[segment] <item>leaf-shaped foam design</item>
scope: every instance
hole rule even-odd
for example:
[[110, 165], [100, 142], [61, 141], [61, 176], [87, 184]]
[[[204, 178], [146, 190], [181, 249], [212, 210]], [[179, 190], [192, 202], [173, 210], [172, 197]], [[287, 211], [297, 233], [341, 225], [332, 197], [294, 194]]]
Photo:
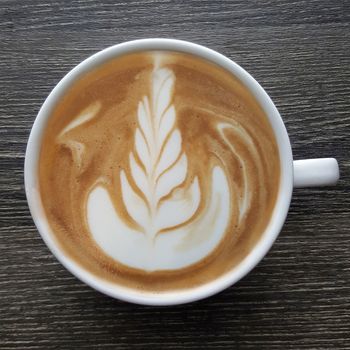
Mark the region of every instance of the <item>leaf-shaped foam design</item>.
[[188, 159], [182, 147], [182, 139], [180, 131], [176, 126], [176, 111], [172, 101], [172, 97], [175, 80], [173, 72], [156, 64], [151, 77], [150, 96], [144, 96], [136, 107], [138, 125], [135, 129], [134, 142], [134, 150], [129, 153], [129, 163], [130, 173], [124, 170], [120, 172], [122, 199], [127, 212], [132, 219], [139, 227], [131, 227], [116, 210], [107, 190], [100, 186], [93, 189], [89, 196], [87, 208], [89, 226], [93, 237], [106, 254], [128, 266], [148, 271], [174, 270], [188, 266], [206, 257], [220, 242], [229, 224], [230, 214], [230, 189], [224, 171], [218, 166], [213, 168], [211, 178], [211, 189], [208, 203], [204, 203], [200, 210], [201, 194], [198, 177], [195, 177], [191, 185], [185, 187], [188, 176]]
[[[146, 101], [141, 101], [143, 102], [139, 102], [138, 109], [138, 122], [140, 126], [140, 128], [145, 136], [145, 140], [147, 143], [152, 142], [153, 136], [152, 124], [151, 123], [149, 119], [150, 117]], [[151, 144], [149, 144], [149, 147], [151, 147]]]
[[137, 127], [135, 134], [135, 147], [138, 157], [142, 163], [147, 172], [151, 172], [151, 156], [149, 146], [144, 137], [138, 128]]
[[127, 211], [131, 218], [138, 224], [145, 229], [149, 223], [149, 212], [147, 207], [145, 203], [141, 197], [137, 195], [135, 191], [132, 188], [128, 180], [124, 171], [122, 170], [120, 174], [123, 201], [125, 205]]
[[158, 141], [159, 144], [162, 145], [172, 129], [173, 129], [175, 123], [176, 115], [175, 108], [172, 106], [167, 109], [162, 118], [160, 122]]
[[175, 129], [171, 134], [171, 135], [168, 140], [167, 140], [161, 153], [161, 156], [158, 163], [156, 167], [155, 176], [158, 177], [161, 173], [167, 169], [172, 165], [173, 165], [179, 156], [181, 151], [181, 143], [182, 139], [179, 130]]
[[[183, 198], [175, 198], [173, 194], [168, 198], [164, 198], [185, 181], [188, 171], [187, 156], [182, 151], [182, 139], [180, 131], [176, 127], [176, 111], [172, 101], [172, 97], [175, 79], [173, 72], [169, 69], [156, 67], [152, 74], [150, 96], [144, 96], [137, 106], [137, 116], [138, 126], [135, 131], [135, 154], [130, 153], [129, 162], [131, 171], [129, 180], [124, 172], [121, 173], [121, 179], [123, 198], [128, 212], [135, 222], [142, 226], [147, 237], [153, 239], [159, 231], [180, 224], [193, 216], [199, 205], [200, 191], [197, 179], [188, 190], [183, 192]], [[130, 181], [132, 181], [144, 195], [146, 202], [133, 190]], [[142, 168], [138, 163], [142, 164]]]
[[175, 195], [167, 201], [163, 201], [157, 213], [156, 222], [156, 226], [158, 231], [181, 224], [185, 222], [191, 218], [195, 213], [198, 208], [200, 201], [200, 190], [197, 176], [193, 182], [191, 186], [186, 190], [180, 190], [186, 192], [182, 195]]
[[137, 163], [133, 154], [134, 153], [130, 153], [129, 161], [130, 165], [131, 173], [136, 185], [139, 189], [145, 196], [149, 201], [150, 195], [148, 188], [148, 180], [144, 171]]
[[181, 184], [185, 180], [187, 173], [187, 156], [184, 153], [174, 166], [160, 176], [157, 182], [156, 191], [156, 198], [157, 202], [163, 197], [169, 194], [173, 189]]
[[154, 121], [157, 126], [159, 126], [160, 120], [163, 114], [170, 103], [172, 98], [172, 93], [174, 81], [174, 77], [173, 72], [166, 68], [162, 68], [160, 69], [156, 69], [153, 73], [152, 95], [154, 116]]

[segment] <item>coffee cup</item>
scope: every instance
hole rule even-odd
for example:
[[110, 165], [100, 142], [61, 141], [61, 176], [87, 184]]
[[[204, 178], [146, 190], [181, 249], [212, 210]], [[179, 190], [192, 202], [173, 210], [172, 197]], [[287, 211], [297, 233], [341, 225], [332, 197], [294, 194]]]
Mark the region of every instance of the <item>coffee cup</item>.
[[[124, 43], [110, 47], [88, 58], [73, 69], [62, 79], [52, 91], [41, 108], [33, 126], [28, 142], [25, 160], [25, 186], [28, 203], [34, 221], [45, 243], [58, 260], [75, 276], [93, 288], [109, 296], [133, 303], [152, 305], [171, 305], [191, 302], [208, 297], [221, 291], [237, 282], [254, 268], [268, 252], [281, 230], [289, 209], [293, 188], [299, 187], [335, 185], [339, 177], [339, 171], [337, 161], [332, 158], [324, 158], [293, 161], [291, 146], [286, 128], [278, 111], [268, 95], [255, 79], [241, 67], [226, 57], [208, 48], [193, 43], [170, 39], [144, 39]], [[138, 57], [145, 52], [157, 52], [157, 56], [152, 57], [155, 63], [153, 71], [144, 75], [137, 74], [133, 79], [133, 84], [140, 85], [140, 80], [144, 79], [153, 81], [153, 96], [160, 86], [168, 86], [168, 90], [163, 90], [158, 93], [167, 101], [174, 97], [169, 95], [174, 93], [175, 80], [181, 86], [181, 72], [187, 67], [193, 67], [193, 56], [198, 62], [198, 66], [206, 67], [204, 61], [214, 65], [213, 74], [223, 74], [223, 80], [233, 77], [238, 81], [237, 89], [245, 89], [255, 101], [267, 119], [269, 125], [264, 132], [266, 143], [270, 142], [269, 138], [274, 138], [273, 144], [276, 150], [278, 161], [278, 180], [270, 214], [260, 235], [238, 262], [224, 269], [209, 279], [202, 280], [186, 287], [170, 287], [165, 290], [144, 289], [130, 286], [110, 280], [103, 275], [96, 273], [88, 265], [81, 264], [77, 253], [68, 245], [59, 241], [55, 235], [55, 224], [49, 222], [49, 212], [55, 201], [50, 193], [50, 186], [56, 186], [54, 182], [47, 181], [46, 188], [40, 183], [39, 169], [41, 164], [45, 164], [43, 158], [49, 162], [53, 153], [49, 153], [45, 159], [47, 136], [45, 142], [45, 135], [50, 121], [58, 104], [64, 101], [72, 102], [66, 96], [69, 89], [78, 81], [92, 72], [97, 68], [112, 60], [119, 59], [119, 64], [128, 64], [133, 60], [140, 62], [147, 59]], [[103, 187], [97, 187], [89, 195], [89, 200], [86, 205], [89, 218], [87, 223], [95, 240], [93, 245], [88, 246], [91, 251], [96, 251], [102, 248], [111, 261], [120, 260], [123, 266], [130, 265], [131, 276], [138, 276], [138, 271], [144, 267], [145, 272], [141, 277], [146, 280], [155, 271], [162, 270], [170, 271], [166, 276], [164, 272], [154, 275], [160, 285], [163, 278], [168, 280], [175, 276], [173, 270], [184, 268], [182, 274], [186, 274], [194, 265], [201, 269], [203, 276], [208, 268], [200, 262], [209, 260], [204, 249], [202, 255], [195, 253], [197, 248], [193, 245], [191, 253], [182, 255], [177, 259], [174, 247], [162, 242], [157, 251], [154, 247], [146, 248], [154, 252], [150, 259], [144, 251], [143, 246], [137, 235], [131, 240], [120, 245], [120, 249], [115, 248], [123, 238], [111, 235], [107, 238], [100, 233], [99, 227], [110, 219], [104, 214], [113, 208], [113, 203], [108, 206], [101, 205], [108, 191], [104, 192]], [[80, 138], [73, 139], [72, 130], [83, 123], [91, 123], [94, 117], [103, 110], [103, 103], [94, 101], [74, 119], [61, 128], [57, 136], [58, 144], [62, 144], [65, 154], [69, 151], [75, 164], [75, 168], [80, 177], [86, 170], [82, 156], [85, 147]], [[144, 98], [138, 105], [138, 126], [133, 136], [136, 140], [132, 142], [133, 151], [127, 154], [127, 167], [131, 167], [131, 174], [142, 173], [147, 173], [147, 163], [142, 164], [144, 151], [151, 142], [147, 137], [147, 125], [143, 124], [142, 116], [147, 116], [147, 105], [152, 104], [148, 111], [157, 110], [157, 106], [152, 98]], [[139, 222], [133, 216], [134, 207], [137, 203], [132, 201], [133, 196], [139, 192], [146, 202], [152, 195], [145, 192], [142, 193], [142, 182], [134, 179], [139, 188], [134, 191], [129, 183], [128, 174], [122, 169], [118, 174], [121, 197], [126, 203], [123, 208], [119, 210], [118, 203], [114, 205], [119, 213], [124, 210], [130, 221], [134, 221], [134, 233]], [[227, 180], [228, 168], [217, 166], [212, 166], [209, 178], [213, 180], [208, 188], [209, 198], [219, 196], [220, 212], [224, 214], [229, 205], [230, 201], [224, 193], [232, 192], [232, 188]], [[180, 140], [177, 144], [185, 143], [187, 133], [181, 126], [181, 116], [178, 117], [178, 125], [174, 121], [175, 109], [168, 103], [162, 114], [168, 115], [171, 125], [166, 126], [169, 130], [164, 142], [176, 144], [176, 140]], [[185, 190], [178, 191], [174, 185], [171, 191], [165, 192], [163, 198], [178, 200], [178, 196], [187, 196], [186, 191], [192, 195], [192, 203], [196, 197], [195, 193], [201, 193], [197, 197], [202, 198], [204, 192], [200, 190], [204, 180], [199, 179], [196, 183], [197, 176], [193, 176], [192, 181]], [[159, 172], [159, 177], [169, 168], [178, 166], [182, 172], [187, 168], [190, 161], [196, 159], [190, 153], [191, 148], [175, 153], [173, 164], [165, 165]], [[169, 64], [159, 68], [159, 53], [171, 52], [184, 56], [179, 59], [183, 64], [182, 70], [173, 71], [168, 67], [174, 67], [174, 58], [166, 55], [161, 59]], [[198, 199], [191, 215], [179, 221], [174, 220], [174, 233], [180, 224], [191, 220], [201, 208]], [[247, 199], [243, 195], [237, 200], [236, 217], [244, 216]], [[217, 247], [222, 243], [222, 238], [219, 234], [216, 239], [208, 249], [215, 252], [213, 259], [221, 253]], [[207, 217], [192, 219], [204, 227], [208, 225], [211, 207], [208, 203], [208, 213]], [[52, 199], [50, 210], [45, 206], [43, 198], [47, 194]], [[215, 227], [218, 232], [220, 224], [226, 220], [232, 222], [223, 215]], [[158, 233], [167, 232], [169, 224], [154, 232]], [[98, 127], [95, 125], [87, 134], [95, 135]], [[89, 212], [96, 212], [100, 210], [101, 214], [95, 219]], [[212, 110], [208, 111], [201, 107], [205, 115], [213, 114]], [[135, 242], [139, 242], [140, 250], [134, 249]], [[166, 146], [159, 147], [159, 152], [165, 152]], [[164, 162], [172, 157], [171, 149]], [[255, 178], [254, 183], [258, 183], [257, 174], [252, 174]], [[130, 226], [123, 226], [123, 230], [131, 230]], [[72, 223], [66, 223], [65, 230], [70, 227]], [[254, 145], [254, 134], [249, 144]], [[221, 130], [226, 124], [220, 122]], [[125, 61], [121, 61], [121, 57], [128, 57]], [[226, 156], [219, 154], [215, 159]], [[169, 205], [169, 209], [178, 207]], [[168, 209], [167, 218], [171, 215]], [[206, 120], [212, 120], [211, 115]], [[118, 153], [124, 153], [120, 148]], [[244, 173], [241, 173], [243, 181], [244, 179]], [[182, 230], [178, 235], [184, 235]], [[61, 202], [57, 199], [58, 207]], [[115, 224], [115, 228], [122, 227]], [[242, 164], [237, 167], [242, 169]], [[132, 173], [133, 166], [136, 170]], [[152, 209], [158, 208], [157, 204]], [[119, 266], [115, 271], [120, 271]], [[151, 287], [153, 282], [148, 282]], [[62, 191], [66, 190], [63, 186]]]

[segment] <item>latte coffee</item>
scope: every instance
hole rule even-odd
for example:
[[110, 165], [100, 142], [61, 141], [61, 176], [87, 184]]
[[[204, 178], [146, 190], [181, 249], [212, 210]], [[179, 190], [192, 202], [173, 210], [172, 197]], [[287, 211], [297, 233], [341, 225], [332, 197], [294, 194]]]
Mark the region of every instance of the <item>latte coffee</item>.
[[264, 112], [247, 88], [230, 73], [215, 64], [193, 55], [169, 51], [146, 51], [122, 56], [106, 62], [83, 76], [72, 85], [56, 105], [46, 127], [42, 141], [39, 165], [40, 196], [47, 219], [56, 240], [65, 254], [96, 276], [125, 287], [151, 292], [160, 292], [197, 287], [222, 276], [242, 261], [261, 238], [273, 212], [279, 188], [280, 176], [279, 152], [273, 131]]

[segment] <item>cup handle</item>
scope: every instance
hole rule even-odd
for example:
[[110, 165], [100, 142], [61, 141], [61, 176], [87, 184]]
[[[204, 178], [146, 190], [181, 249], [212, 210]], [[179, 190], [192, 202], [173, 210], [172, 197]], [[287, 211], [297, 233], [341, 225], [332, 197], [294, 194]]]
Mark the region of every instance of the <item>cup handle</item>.
[[293, 162], [294, 174], [294, 188], [313, 187], [320, 186], [324, 186], [335, 185], [339, 178], [339, 168], [337, 160], [333, 158], [321, 158], [317, 159], [298, 160]]

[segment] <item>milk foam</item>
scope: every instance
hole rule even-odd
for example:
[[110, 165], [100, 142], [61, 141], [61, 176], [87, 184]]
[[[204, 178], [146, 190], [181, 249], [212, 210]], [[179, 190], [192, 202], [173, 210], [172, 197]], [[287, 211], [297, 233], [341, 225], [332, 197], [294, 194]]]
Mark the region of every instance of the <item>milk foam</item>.
[[[225, 234], [229, 220], [230, 192], [225, 173], [218, 165], [212, 171], [211, 177], [212, 181], [210, 203], [198, 214], [201, 199], [201, 190], [197, 176], [187, 188], [182, 185], [188, 175], [188, 160], [183, 150], [181, 133], [176, 126], [176, 111], [172, 101], [175, 79], [173, 72], [166, 68], [160, 68], [156, 65], [152, 74], [150, 97], [146, 96], [138, 103], [137, 116], [138, 123], [134, 137], [135, 149], [129, 154], [129, 163], [131, 171], [129, 175], [122, 169], [120, 175], [122, 200], [129, 216], [139, 226], [139, 230], [131, 229], [118, 214], [107, 191], [101, 186], [97, 186], [89, 195], [87, 207], [88, 223], [93, 237], [100, 247], [111, 257], [129, 267], [150, 271], [179, 269], [200, 261], [213, 251]], [[190, 244], [196, 240], [197, 244]], [[206, 236], [205, 240], [200, 238]]]
[[[222, 170], [217, 166], [212, 173], [213, 186], [211, 195], [213, 199], [203, 213], [191, 222], [174, 229], [160, 233], [154, 229], [150, 233], [157, 232], [157, 236], [152, 239], [148, 235], [152, 226], [148, 227], [141, 231], [130, 228], [118, 214], [115, 209], [108, 193], [103, 187], [98, 186], [90, 193], [87, 210], [90, 230], [98, 245], [110, 256], [127, 266], [149, 271], [180, 269], [199, 261], [212, 252], [221, 240], [229, 219], [229, 196], [227, 180]], [[166, 203], [160, 211], [159, 220], [154, 226], [170, 225], [179, 222], [183, 222], [186, 216], [193, 212], [193, 204], [181, 198], [177, 201]], [[139, 206], [141, 202], [137, 199], [135, 211], [145, 220], [150, 220]], [[198, 195], [199, 189], [198, 185], [194, 185], [192, 190], [193, 196]]]

